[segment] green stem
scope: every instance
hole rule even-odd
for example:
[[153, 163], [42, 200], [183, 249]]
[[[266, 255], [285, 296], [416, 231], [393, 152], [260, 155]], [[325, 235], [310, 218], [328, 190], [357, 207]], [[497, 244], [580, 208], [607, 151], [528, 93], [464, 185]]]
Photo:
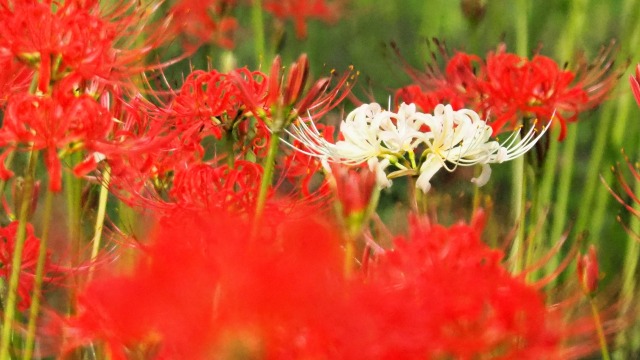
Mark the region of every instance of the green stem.
[[18, 226], [16, 233], [14, 252], [12, 256], [11, 271], [9, 283], [7, 303], [6, 305], [0, 342], [0, 360], [6, 360], [10, 359], [10, 352], [11, 338], [16, 309], [17, 299], [18, 299], [17, 292], [22, 261], [22, 255], [24, 248], [26, 237], [26, 230], [32, 199], [37, 157], [37, 152], [33, 148], [29, 153], [27, 169], [25, 176], [25, 187], [19, 211]]
[[528, 0], [518, 0], [515, 2], [516, 8], [515, 14], [516, 18], [515, 20], [516, 32], [516, 40], [517, 54], [524, 57], [528, 56]]
[[[518, 227], [515, 239], [511, 251], [511, 259], [513, 259], [513, 272], [518, 273], [522, 272], [524, 251], [523, 250], [525, 233], [525, 226], [524, 222], [525, 218], [525, 205], [526, 187], [524, 172], [525, 162], [524, 157], [519, 157], [512, 162], [512, 179], [511, 208], [514, 222]], [[528, 57], [528, 0], [516, 0], [515, 4], [516, 8], [515, 13], [516, 18], [515, 23], [517, 54], [523, 57]]]
[[[80, 218], [81, 218], [81, 203], [82, 192], [80, 179], [79, 181], [70, 170], [63, 173], [63, 184], [66, 197], [68, 236], [70, 246], [69, 250], [70, 254], [69, 258], [70, 262], [69, 266], [73, 268], [77, 267], [80, 263], [82, 230]], [[68, 277], [69, 305], [67, 311], [71, 314], [75, 313], [75, 297], [77, 289], [78, 280], [75, 273]], [[78, 157], [79, 153], [70, 153], [67, 158], [72, 168], [78, 161]]]
[[50, 226], [52, 218], [52, 209], [54, 194], [51, 190], [47, 190], [45, 198], [42, 231], [36, 269], [34, 287], [29, 314], [29, 318], [25, 346], [25, 351], [22, 358], [27, 360], [32, 358], [35, 336], [36, 325], [39, 312], [42, 293], [42, 287], [44, 276], [44, 272], [47, 255], [47, 246]]
[[227, 158], [226, 158], [228, 169], [233, 169], [235, 164], [234, 141], [233, 130], [228, 130], [225, 132], [224, 145], [226, 149], [226, 154]]
[[256, 220], [260, 219], [264, 210], [265, 205], [268, 192], [271, 185], [275, 166], [275, 159], [277, 154], [279, 142], [279, 132], [273, 132], [269, 140], [268, 151], [266, 158], [265, 158], [263, 174], [260, 186], [260, 190], [257, 201], [256, 210]]
[[[556, 181], [556, 166], [558, 162], [559, 144], [557, 140], [560, 131], [559, 126], [555, 126], [550, 130], [549, 137], [549, 147], [546, 153], [542, 173], [542, 178], [539, 184], [536, 200], [533, 205], [533, 214], [532, 223], [537, 223], [540, 217], [546, 215], [551, 205], [554, 185]], [[543, 222], [538, 231], [539, 236], [547, 239], [544, 245], [552, 247], [557, 239], [552, 239], [547, 236], [548, 227], [547, 222]], [[544, 273], [551, 273], [555, 271], [557, 262], [559, 261], [555, 255], [545, 267]]]
[[601, 171], [601, 165], [603, 157], [606, 151], [606, 147], [609, 130], [612, 124], [609, 120], [613, 117], [613, 103], [609, 102], [605, 106], [601, 114], [596, 132], [596, 137], [593, 143], [593, 147], [591, 153], [591, 157], [587, 169], [587, 174], [580, 204], [577, 222], [575, 227], [578, 232], [586, 230], [588, 224], [593, 215], [592, 206], [595, 194], [596, 187], [599, 183], [599, 174]]
[[[577, 125], [569, 126], [567, 135], [565, 141], [562, 156], [557, 156], [557, 148], [555, 154], [548, 154], [547, 162], [553, 162], [549, 166], [553, 165], [550, 171], [554, 171], [555, 165], [561, 163], [561, 170], [559, 176], [559, 182], [556, 193], [556, 201], [554, 205], [552, 215], [554, 220], [552, 226], [549, 241], [554, 242], [558, 240], [563, 232], [566, 228], [566, 215], [573, 171], [573, 166], [577, 144], [578, 133]], [[583, 29], [586, 21], [586, 16], [588, 0], [572, 0], [570, 6], [570, 10], [567, 16], [566, 26], [558, 43], [557, 51], [557, 56], [560, 61], [565, 61], [573, 55], [576, 45], [576, 40]], [[559, 261], [558, 255], [550, 260], [546, 268], [553, 272]], [[552, 139], [551, 147], [557, 144], [555, 139]], [[545, 164], [545, 171], [548, 169]], [[551, 184], [543, 184], [546, 186]], [[544, 200], [548, 200], [545, 196]]]
[[[79, 245], [81, 231], [80, 226], [81, 202], [81, 185], [79, 179], [75, 178], [72, 172], [64, 172], [63, 176], [64, 188], [66, 193], [67, 209], [67, 221], [69, 236], [72, 246], [72, 252], [71, 257], [73, 266], [77, 265], [77, 259], [79, 255], [80, 243]], [[71, 166], [75, 166], [76, 163], [75, 154], [70, 154], [69, 159]]]
[[[589, 224], [589, 230], [594, 236], [600, 247], [610, 246], [607, 236], [599, 236], [602, 232], [605, 221], [611, 215], [608, 211], [608, 203], [611, 197], [610, 192], [603, 186], [601, 186], [597, 189], [594, 206], [593, 204], [594, 213]], [[604, 181], [610, 184], [613, 179], [612, 171], [606, 171], [603, 175]], [[630, 255], [628, 252], [626, 256]]]
[[563, 231], [567, 229], [566, 217], [569, 195], [573, 193], [571, 190], [571, 183], [573, 172], [573, 167], [578, 136], [577, 126], [575, 125], [569, 127], [561, 160], [562, 164], [562, 170], [559, 177], [559, 183], [557, 189], [557, 197], [553, 211], [553, 221], [549, 240], [553, 242], [557, 241], [561, 236]]
[[514, 259], [512, 271], [517, 274], [523, 271], [525, 259], [528, 252], [524, 252], [525, 226], [525, 221], [526, 187], [525, 164], [525, 158], [522, 156], [512, 161], [512, 183], [511, 206], [513, 214], [513, 221], [518, 226], [511, 253], [511, 258]]
[[265, 50], [265, 43], [264, 24], [262, 4], [262, 0], [252, 0], [252, 9], [251, 14], [252, 26], [254, 34], [255, 54], [257, 63], [261, 64], [266, 57]]
[[593, 318], [595, 323], [597, 335], [599, 340], [602, 357], [603, 360], [611, 360], [609, 353], [607, 342], [604, 333], [602, 322], [596, 305], [594, 299], [590, 296], [588, 296]]
[[100, 189], [98, 209], [95, 225], [91, 256], [91, 263], [88, 275], [88, 281], [90, 281], [93, 275], [94, 267], [96, 258], [97, 258], [100, 247], [105, 217], [109, 191], [110, 175], [110, 168], [106, 165], [102, 175], [102, 181]]

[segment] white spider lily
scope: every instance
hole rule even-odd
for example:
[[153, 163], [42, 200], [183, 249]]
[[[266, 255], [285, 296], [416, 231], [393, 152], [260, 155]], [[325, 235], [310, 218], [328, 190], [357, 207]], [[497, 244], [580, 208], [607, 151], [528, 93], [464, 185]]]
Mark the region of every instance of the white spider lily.
[[416, 112], [415, 105], [401, 105], [400, 110], [397, 114], [389, 111], [383, 110], [379, 104], [372, 103], [362, 105], [350, 113], [341, 124], [340, 131], [344, 140], [339, 140], [334, 144], [325, 140], [313, 123], [300, 121], [286, 132], [292, 137], [306, 146], [309, 151], [302, 151], [309, 155], [318, 157], [325, 161], [338, 162], [350, 165], [355, 165], [367, 162], [371, 170], [376, 172], [378, 185], [382, 187], [387, 187], [391, 185], [391, 181], [387, 178], [385, 170], [391, 163], [390, 158], [403, 156], [406, 151], [412, 150], [420, 144], [416, 137], [422, 136], [419, 129], [422, 125], [424, 114]]
[[[488, 182], [491, 172], [489, 164], [498, 163], [514, 159], [529, 151], [548, 129], [550, 122], [538, 134], [534, 127], [519, 140], [519, 131], [512, 133], [502, 144], [491, 139], [492, 129], [474, 111], [466, 109], [455, 111], [448, 105], [437, 105], [433, 115], [417, 112], [414, 104], [401, 104], [397, 114], [383, 109], [376, 103], [362, 105], [350, 113], [341, 124], [340, 130], [343, 140], [332, 143], [323, 138], [313, 122], [299, 121], [286, 132], [296, 140], [305, 145], [307, 150], [298, 150], [308, 155], [318, 157], [324, 162], [337, 162], [349, 165], [355, 165], [367, 162], [371, 170], [376, 172], [378, 184], [383, 188], [391, 185], [389, 178], [404, 175], [419, 175], [415, 185], [425, 193], [431, 188], [430, 180], [442, 167], [451, 172], [458, 166], [482, 165], [481, 175], [471, 180], [479, 187]], [[421, 162], [415, 163], [415, 151], [420, 146], [422, 150]], [[399, 169], [387, 175], [386, 170], [391, 164]], [[404, 157], [409, 154], [409, 161]]]
[[473, 111], [465, 109], [454, 112], [450, 105], [437, 105], [434, 111], [434, 115], [429, 117], [425, 123], [430, 129], [426, 143], [427, 148], [423, 153], [424, 160], [421, 164], [416, 186], [426, 193], [431, 188], [430, 179], [443, 167], [450, 172], [454, 171], [457, 166], [470, 166], [479, 164], [483, 166], [481, 173], [477, 178], [473, 178], [472, 182], [479, 186], [486, 184], [490, 177], [491, 171], [489, 164], [512, 160], [528, 152], [544, 134], [551, 124], [549, 123], [538, 133], [534, 127], [519, 140], [518, 136], [520, 131], [513, 132], [503, 143], [491, 140], [492, 128]]

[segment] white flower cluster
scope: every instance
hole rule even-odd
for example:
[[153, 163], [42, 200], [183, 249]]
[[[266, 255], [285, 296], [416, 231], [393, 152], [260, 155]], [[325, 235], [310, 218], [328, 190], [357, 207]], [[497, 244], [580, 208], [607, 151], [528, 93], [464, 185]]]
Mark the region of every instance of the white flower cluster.
[[[452, 172], [459, 166], [470, 166], [478, 164], [482, 166], [482, 173], [471, 181], [478, 186], [486, 185], [491, 173], [489, 164], [500, 163], [517, 158], [530, 150], [549, 128], [550, 122], [538, 133], [534, 127], [520, 138], [519, 131], [514, 132], [502, 143], [491, 139], [492, 129], [476, 112], [466, 109], [454, 111], [450, 105], [437, 105], [433, 115], [417, 112], [414, 104], [401, 104], [397, 113], [385, 110], [377, 103], [362, 105], [350, 113], [342, 123], [340, 129], [341, 139], [334, 144], [325, 140], [312, 122], [297, 121], [287, 133], [307, 148], [306, 154], [320, 158], [323, 162], [334, 162], [355, 165], [367, 162], [370, 168], [376, 172], [378, 184], [382, 187], [389, 187], [393, 178], [405, 175], [419, 175], [415, 185], [425, 193], [431, 188], [430, 179], [442, 168]], [[394, 166], [397, 170], [387, 173], [389, 166]]]

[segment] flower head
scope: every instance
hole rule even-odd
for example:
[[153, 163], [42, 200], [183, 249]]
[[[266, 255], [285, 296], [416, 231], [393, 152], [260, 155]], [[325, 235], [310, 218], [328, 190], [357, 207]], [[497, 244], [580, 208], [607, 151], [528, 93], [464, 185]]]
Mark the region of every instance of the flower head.
[[427, 148], [422, 155], [424, 159], [420, 168], [420, 173], [416, 185], [426, 193], [431, 187], [429, 180], [441, 167], [451, 172], [458, 166], [482, 165], [482, 171], [478, 178], [471, 179], [478, 187], [486, 184], [489, 179], [491, 171], [489, 164], [509, 161], [521, 156], [532, 148], [547, 130], [550, 123], [538, 134], [533, 126], [522, 138], [518, 140], [519, 131], [513, 133], [502, 143], [491, 139], [492, 129], [485, 121], [481, 120], [475, 111], [464, 109], [455, 112], [450, 105], [438, 105], [433, 114], [425, 124], [430, 127], [430, 136], [426, 142]]
[[[482, 174], [476, 179], [471, 180], [480, 187], [488, 181], [490, 174], [489, 164], [500, 163], [517, 158], [532, 148], [548, 128], [550, 122], [537, 134], [534, 126], [519, 139], [519, 131], [513, 133], [502, 143], [491, 139], [492, 128], [473, 111], [466, 109], [454, 111], [450, 105], [437, 105], [433, 115], [417, 112], [414, 104], [401, 104], [397, 113], [382, 109], [379, 104], [373, 103], [363, 105], [351, 112], [341, 124], [339, 141], [332, 143], [321, 136], [313, 122], [300, 121], [288, 132], [292, 137], [306, 146], [306, 153], [320, 158], [324, 161], [355, 165], [366, 162], [378, 175], [378, 184], [383, 187], [391, 185], [389, 180], [395, 177], [406, 175], [419, 175], [416, 185], [425, 193], [431, 188], [430, 180], [442, 167], [451, 172], [458, 166], [469, 166], [480, 164], [483, 168]], [[393, 164], [396, 170], [386, 175], [386, 169]]]
[[633, 94], [639, 107], [640, 105], [640, 64], [638, 64], [636, 68], [635, 77], [634, 76], [630, 76], [630, 83], [632, 88]]
[[[602, 102], [614, 85], [617, 78], [620, 74], [620, 69], [613, 69], [613, 61], [610, 56], [614, 51], [614, 46], [604, 47], [594, 62], [590, 64], [582, 57], [578, 57], [574, 70], [561, 68], [553, 59], [538, 54], [531, 59], [506, 52], [503, 44], [494, 52], [490, 52], [484, 60], [475, 55], [459, 52], [450, 57], [444, 45], [436, 40], [436, 44], [446, 63], [444, 72], [440, 71], [437, 66], [431, 64], [422, 72], [414, 69], [403, 60], [402, 65], [415, 83], [401, 89], [396, 93], [397, 101], [414, 102], [424, 111], [430, 111], [439, 103], [446, 103], [452, 105], [454, 109], [471, 108], [486, 118], [495, 133], [516, 128], [526, 119], [540, 119], [545, 122], [553, 118], [557, 119], [561, 127], [560, 140], [565, 136], [567, 122], [575, 121], [580, 113], [596, 106]], [[432, 63], [438, 62], [434, 56]]]

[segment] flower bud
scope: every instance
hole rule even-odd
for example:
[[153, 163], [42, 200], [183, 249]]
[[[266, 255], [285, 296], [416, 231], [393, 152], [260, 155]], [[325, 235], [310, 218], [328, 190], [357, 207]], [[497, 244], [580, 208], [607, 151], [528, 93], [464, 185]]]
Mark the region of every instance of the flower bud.
[[476, 23], [480, 21], [484, 17], [486, 10], [486, 6], [487, 0], [461, 0], [460, 3], [461, 9], [465, 17], [471, 22]]
[[592, 294], [596, 290], [598, 285], [599, 269], [597, 256], [595, 247], [591, 244], [587, 254], [578, 258], [577, 265], [577, 273], [580, 284], [586, 294]]
[[361, 167], [358, 169], [340, 164], [331, 163], [331, 171], [335, 180], [336, 192], [337, 197], [342, 206], [343, 216], [348, 217], [356, 213], [361, 213], [365, 211], [370, 201], [376, 182], [376, 175], [366, 167]]

